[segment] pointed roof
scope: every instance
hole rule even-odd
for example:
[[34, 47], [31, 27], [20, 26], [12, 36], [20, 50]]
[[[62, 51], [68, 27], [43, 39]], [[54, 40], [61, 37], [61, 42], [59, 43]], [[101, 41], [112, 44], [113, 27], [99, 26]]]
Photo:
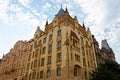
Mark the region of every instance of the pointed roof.
[[106, 39], [104, 40], [102, 40], [102, 48], [104, 48], [109, 51], [111, 51], [111, 49], [108, 44]]
[[46, 25], [48, 25], [48, 20], [47, 18]]
[[62, 17], [65, 13], [66, 12], [62, 9], [62, 5], [61, 8], [58, 13], [57, 15], [58, 17]]
[[83, 28], [85, 28], [85, 25], [83, 20]]
[[42, 32], [42, 30], [40, 30], [39, 26], [38, 26], [35, 32], [34, 37], [35, 37], [41, 34]]
[[66, 5], [66, 10], [64, 11], [68, 12], [67, 6]]

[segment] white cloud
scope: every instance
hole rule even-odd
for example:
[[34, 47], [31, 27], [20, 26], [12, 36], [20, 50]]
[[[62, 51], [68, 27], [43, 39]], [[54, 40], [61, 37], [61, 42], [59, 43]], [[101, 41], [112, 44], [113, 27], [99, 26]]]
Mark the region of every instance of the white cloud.
[[20, 3], [25, 7], [29, 7], [29, 4], [33, 1], [31, 0], [19, 0]]
[[8, 19], [8, 15], [6, 13], [8, 9], [9, 4], [8, 6], [9, 2], [9, 0], [0, 0], [0, 20], [4, 22], [4, 23], [8, 23], [9, 22]]
[[47, 3], [42, 7], [45, 9], [49, 9], [51, 6], [51, 4]]

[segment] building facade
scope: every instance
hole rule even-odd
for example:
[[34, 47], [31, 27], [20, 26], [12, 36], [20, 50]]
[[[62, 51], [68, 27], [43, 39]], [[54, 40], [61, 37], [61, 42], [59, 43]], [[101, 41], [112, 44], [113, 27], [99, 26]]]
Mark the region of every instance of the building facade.
[[64, 10], [61, 8], [57, 14], [55, 15], [54, 20], [50, 23], [46, 22], [45, 29], [44, 31], [40, 30], [40, 28], [38, 27], [35, 33], [33, 38], [29, 41], [30, 45], [29, 50], [29, 55], [27, 64], [26, 69], [25, 76], [25, 80], [89, 80], [91, 72], [97, 67], [95, 54], [94, 49], [93, 39], [90, 30], [85, 28], [84, 24], [82, 25], [79, 24], [76, 16], [73, 18], [70, 16], [68, 11], [67, 8]]
[[91, 33], [88, 27], [88, 29], [87, 30], [84, 24], [79, 24], [76, 15], [74, 18], [70, 16], [68, 11], [67, 8], [64, 10], [61, 8], [57, 14], [55, 16], [52, 22], [50, 23], [46, 22], [44, 31], [41, 30], [39, 26], [38, 26], [36, 30], [33, 38], [28, 41], [18, 41], [10, 51], [8, 54], [4, 55], [2, 61], [1, 59], [0, 72], [0, 78], [3, 80], [90, 80], [91, 74], [93, 70], [95, 70], [100, 63], [104, 63], [105, 60], [115, 60], [114, 54], [112, 50], [109, 46], [106, 40], [102, 40], [102, 48], [100, 49], [98, 43], [95, 38]]
[[15, 47], [11, 49], [9, 53], [3, 56], [2, 65], [1, 69], [2, 67], [1, 77], [3, 78], [0, 80], [22, 80], [22, 79], [24, 76], [25, 71], [25, 67], [27, 59], [28, 54], [26, 53], [28, 53], [27, 50], [28, 43], [25, 41], [19, 41], [13, 46]]
[[107, 40], [102, 40], [101, 48], [100, 50], [99, 45], [94, 36], [93, 35], [94, 46], [96, 57], [98, 67], [100, 64], [104, 64], [106, 60], [115, 61], [115, 55], [112, 49], [110, 48], [108, 42], [107, 44]]

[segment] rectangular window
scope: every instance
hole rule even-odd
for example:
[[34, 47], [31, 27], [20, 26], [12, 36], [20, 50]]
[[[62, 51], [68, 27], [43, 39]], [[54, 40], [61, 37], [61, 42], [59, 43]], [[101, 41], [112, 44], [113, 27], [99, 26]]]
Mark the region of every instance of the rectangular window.
[[57, 62], [60, 62], [61, 60], [61, 53], [58, 53], [57, 56]]
[[40, 71], [40, 79], [44, 78], [43, 77], [43, 71]]
[[87, 71], [85, 69], [84, 74], [86, 80], [87, 78]]
[[49, 68], [47, 71], [46, 77], [49, 78], [51, 74], [51, 72]]
[[82, 54], [85, 55], [84, 47], [82, 47]]
[[61, 68], [59, 66], [57, 69], [57, 75], [56, 73], [57, 76], [61, 76]]
[[30, 63], [27, 63], [27, 71], [29, 69]]
[[84, 57], [83, 60], [83, 66], [86, 66], [86, 61]]
[[37, 45], [37, 42], [35, 40], [34, 47], [35, 49]]
[[61, 40], [57, 42], [57, 48], [61, 48]]
[[45, 59], [43, 57], [41, 60], [41, 66], [44, 66], [44, 63]]
[[32, 50], [33, 46], [34, 45], [30, 45], [30, 50]]
[[34, 51], [32, 54], [32, 58], [34, 58]]
[[33, 62], [31, 62], [31, 70], [33, 66]]
[[61, 37], [61, 31], [60, 29], [57, 33], [58, 38], [60, 35]]
[[38, 45], [42, 44], [41, 43], [41, 40], [38, 40]]
[[53, 40], [52, 39], [52, 33], [49, 37], [49, 41]]
[[52, 45], [49, 45], [48, 50], [48, 51], [52, 51]]
[[39, 56], [38, 55], [38, 53], [39, 49], [36, 49], [35, 53], [35, 57]]
[[31, 58], [31, 52], [29, 55], [28, 62]]
[[46, 43], [46, 36], [43, 40], [43, 43]]
[[45, 54], [46, 52], [46, 47], [43, 47], [42, 53]]
[[83, 37], [80, 37], [81, 42], [83, 42]]
[[34, 67], [37, 67], [37, 60], [34, 60]]
[[48, 63], [46, 64], [51, 64], [51, 56], [48, 56]]

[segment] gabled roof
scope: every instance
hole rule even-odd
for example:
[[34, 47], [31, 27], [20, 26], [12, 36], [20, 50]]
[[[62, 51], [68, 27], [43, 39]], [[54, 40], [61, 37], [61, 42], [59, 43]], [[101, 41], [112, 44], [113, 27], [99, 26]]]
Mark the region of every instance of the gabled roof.
[[72, 36], [79, 40], [78, 35], [77, 37], [76, 33], [71, 30], [70, 37]]

